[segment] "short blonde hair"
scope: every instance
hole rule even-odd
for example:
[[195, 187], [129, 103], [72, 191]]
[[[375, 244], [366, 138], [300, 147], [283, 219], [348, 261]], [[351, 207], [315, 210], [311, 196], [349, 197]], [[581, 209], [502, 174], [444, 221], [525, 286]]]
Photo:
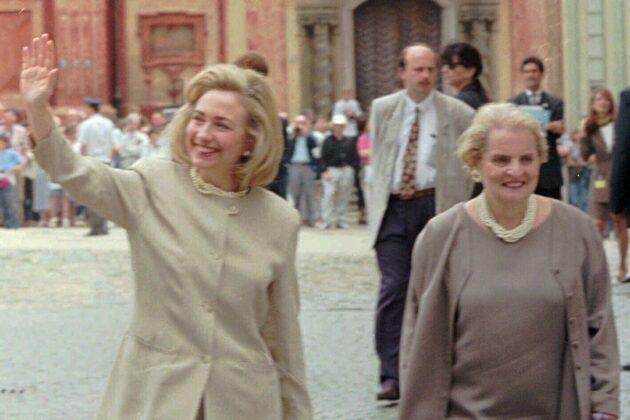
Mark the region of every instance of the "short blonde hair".
[[541, 161], [546, 163], [548, 156], [548, 148], [545, 134], [539, 122], [532, 116], [526, 112], [519, 109], [516, 105], [509, 103], [492, 103], [483, 106], [478, 110], [469, 128], [461, 135], [456, 153], [469, 171], [475, 168], [486, 149], [489, 135], [491, 131], [499, 129], [529, 131], [534, 138]]
[[264, 77], [253, 70], [239, 68], [230, 64], [219, 64], [208, 67], [197, 74], [187, 86], [184, 95], [186, 102], [177, 112], [168, 128], [172, 158], [190, 167], [191, 162], [186, 149], [185, 140], [186, 129], [197, 101], [209, 90], [219, 90], [237, 93], [242, 104], [247, 112], [245, 132], [252, 145], [252, 152], [247, 160], [237, 165], [235, 172], [240, 189], [250, 187], [267, 185], [275, 178], [284, 150], [284, 143], [274, 96]]

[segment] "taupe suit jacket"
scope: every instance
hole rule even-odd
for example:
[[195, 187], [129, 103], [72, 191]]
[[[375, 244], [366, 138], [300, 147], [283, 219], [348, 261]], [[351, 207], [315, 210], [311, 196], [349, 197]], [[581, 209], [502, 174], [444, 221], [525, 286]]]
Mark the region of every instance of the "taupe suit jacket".
[[134, 308], [131, 324], [122, 342], [98, 416], [99, 420], [174, 419], [193, 420], [203, 399], [206, 419], [311, 419], [310, 405], [305, 383], [302, 344], [298, 322], [299, 299], [294, 262], [300, 216], [286, 202], [263, 188], [255, 188], [243, 198], [231, 198], [200, 194], [194, 188], [186, 168], [174, 162], [159, 160], [141, 160], [129, 170], [113, 169], [94, 160], [77, 156], [56, 129], [51, 136], [39, 144], [34, 152], [40, 165], [77, 200], [126, 229], [130, 245], [135, 287]]
[[[434, 104], [437, 116], [436, 151], [436, 213], [441, 213], [454, 205], [471, 197], [473, 183], [463, 167], [462, 163], [455, 154], [458, 138], [471, 123], [474, 113], [473, 109], [461, 101], [434, 90]], [[371, 158], [374, 172], [373, 191], [370, 213], [370, 223], [373, 230], [372, 244], [375, 243], [388, 203], [396, 156], [398, 151], [398, 139], [403, 118], [406, 90], [401, 91], [373, 100], [370, 112], [370, 133], [372, 145]]]

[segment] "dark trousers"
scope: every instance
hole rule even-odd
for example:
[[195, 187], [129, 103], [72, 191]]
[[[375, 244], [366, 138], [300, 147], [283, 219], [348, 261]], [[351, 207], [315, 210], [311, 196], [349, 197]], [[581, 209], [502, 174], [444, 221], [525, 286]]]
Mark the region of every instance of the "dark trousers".
[[380, 362], [380, 383], [392, 382], [398, 385], [399, 379], [399, 352], [402, 322], [411, 266], [411, 256], [415, 239], [435, 212], [434, 197], [430, 196], [409, 200], [390, 199], [389, 203], [380, 228], [375, 247], [381, 278], [376, 315], [375, 334], [376, 349]]

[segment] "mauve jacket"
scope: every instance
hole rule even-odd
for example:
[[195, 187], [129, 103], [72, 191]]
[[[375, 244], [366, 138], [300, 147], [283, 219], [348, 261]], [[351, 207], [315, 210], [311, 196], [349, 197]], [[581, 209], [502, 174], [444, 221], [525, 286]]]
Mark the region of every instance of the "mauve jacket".
[[[559, 419], [575, 419], [590, 420], [591, 412], [619, 413], [619, 354], [611, 300], [611, 288], [606, 259], [599, 234], [589, 218], [578, 210], [554, 199], [551, 215], [552, 241], [551, 270], [565, 296], [565, 327], [568, 335], [563, 357], [562, 383]], [[470, 250], [474, 245], [464, 217], [468, 217], [461, 203], [435, 217], [427, 225], [416, 241], [412, 259], [412, 268], [404, 316], [401, 346], [401, 396], [399, 418], [404, 420], [417, 419], [438, 420], [447, 418], [453, 357], [455, 314], [459, 297], [469, 273]], [[451, 251], [457, 243], [461, 253], [455, 261], [451, 260]]]

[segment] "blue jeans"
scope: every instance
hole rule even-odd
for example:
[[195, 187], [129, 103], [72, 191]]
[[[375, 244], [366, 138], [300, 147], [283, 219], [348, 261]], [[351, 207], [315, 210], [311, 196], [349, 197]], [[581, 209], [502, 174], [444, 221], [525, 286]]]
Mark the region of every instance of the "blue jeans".
[[11, 229], [17, 229], [19, 225], [17, 203], [17, 195], [15, 187], [10, 183], [0, 188], [0, 209], [3, 215], [4, 227]]
[[588, 212], [588, 197], [591, 172], [591, 168], [587, 167], [569, 167], [569, 203], [578, 208], [584, 212]]

